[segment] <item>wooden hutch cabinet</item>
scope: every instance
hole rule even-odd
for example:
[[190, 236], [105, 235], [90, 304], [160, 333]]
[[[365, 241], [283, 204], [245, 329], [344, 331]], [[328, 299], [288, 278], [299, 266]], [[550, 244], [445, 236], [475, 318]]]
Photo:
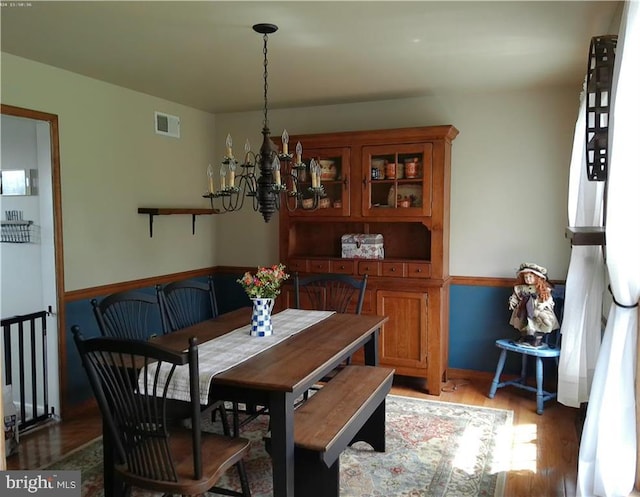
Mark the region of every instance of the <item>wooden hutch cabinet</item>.
[[[328, 198], [319, 209], [289, 211], [284, 206], [280, 209], [279, 242], [280, 258], [292, 273], [341, 273], [356, 276], [369, 275], [363, 313], [390, 316], [383, 328], [379, 351], [381, 365], [396, 368], [396, 374], [424, 378], [428, 392], [439, 396], [447, 372], [449, 320], [449, 219], [451, 143], [459, 132], [454, 126], [443, 126], [292, 136], [289, 143], [302, 142], [303, 160], [308, 165], [311, 158], [323, 161], [323, 186]], [[341, 237], [350, 233], [383, 234], [385, 259], [349, 259], [341, 257]], [[293, 291], [290, 282], [284, 289], [280, 305], [293, 306]]]

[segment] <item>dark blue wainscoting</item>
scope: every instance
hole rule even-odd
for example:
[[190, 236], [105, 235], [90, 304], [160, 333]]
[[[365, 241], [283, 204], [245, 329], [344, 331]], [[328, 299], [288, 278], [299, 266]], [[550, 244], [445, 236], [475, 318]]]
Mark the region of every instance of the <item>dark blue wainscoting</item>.
[[[502, 338], [518, 338], [519, 332], [509, 324], [511, 313], [508, 308], [508, 299], [514, 289], [510, 287], [495, 287], [452, 285], [450, 293], [450, 311], [449, 368], [482, 371], [495, 371], [500, 350], [495, 346], [495, 340]], [[520, 372], [520, 362], [517, 357], [508, 357], [508, 361], [505, 367], [505, 372]]]
[[[519, 338], [519, 332], [508, 323], [512, 313], [508, 308], [508, 299], [513, 291], [512, 287], [496, 287], [452, 285], [450, 299], [450, 331], [449, 368], [490, 372], [494, 374], [501, 350], [495, 347], [495, 340], [502, 338]], [[508, 353], [503, 374], [520, 375], [522, 355], [514, 353]], [[557, 369], [549, 359], [545, 364], [544, 380], [554, 384], [557, 379]], [[535, 359], [527, 361], [527, 370], [531, 384], [535, 384]]]
[[[512, 291], [510, 287], [451, 285], [450, 311], [449, 368], [491, 372], [495, 371], [499, 353], [494, 344], [496, 339], [508, 337], [517, 338], [518, 332], [508, 324], [510, 314], [507, 301]], [[89, 300], [68, 302], [66, 309], [67, 380], [68, 384], [69, 400], [72, 405], [89, 399], [92, 395], [75, 347], [70, 329], [72, 325], [78, 324], [86, 337], [100, 335], [98, 330]], [[214, 281], [219, 312], [224, 313], [252, 304], [237, 281], [241, 274], [224, 273], [216, 275]], [[514, 354], [510, 354], [505, 369], [505, 373], [518, 373], [520, 368], [519, 358]], [[142, 291], [154, 292], [154, 288], [146, 288]]]
[[66, 328], [65, 332], [67, 385], [67, 400], [69, 404], [74, 405], [82, 402], [92, 397], [88, 380], [81, 363], [80, 357], [74, 342], [71, 327], [75, 325], [79, 326], [82, 333], [85, 338], [99, 336], [100, 332], [93, 314], [90, 300], [83, 300], [66, 303], [65, 312]]

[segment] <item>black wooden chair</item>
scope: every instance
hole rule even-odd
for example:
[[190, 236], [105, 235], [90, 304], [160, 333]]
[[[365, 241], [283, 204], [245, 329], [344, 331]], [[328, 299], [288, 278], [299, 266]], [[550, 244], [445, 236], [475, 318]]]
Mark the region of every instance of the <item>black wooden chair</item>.
[[167, 317], [168, 325], [172, 331], [190, 326], [217, 316], [218, 312], [217, 303], [213, 284], [213, 280], [210, 276], [206, 283], [193, 280], [186, 280], [170, 283], [161, 288], [160, 295]]
[[[350, 313], [361, 314], [364, 301], [368, 275], [364, 275], [360, 280], [347, 275], [329, 273], [313, 275], [301, 279], [298, 273], [294, 273], [294, 306], [298, 309], [302, 308], [312, 310], [334, 311], [338, 313]], [[329, 381], [339, 369], [351, 363], [350, 356], [338, 369], [320, 381], [325, 382]], [[308, 399], [309, 393], [305, 391], [304, 400]], [[313, 389], [318, 389], [315, 385]]]
[[[249, 440], [210, 433], [201, 433], [201, 408], [199, 396], [198, 353], [197, 340], [191, 337], [187, 352], [174, 352], [150, 342], [106, 337], [84, 339], [78, 326], [72, 326], [74, 339], [109, 433], [114, 456], [113, 467], [115, 480], [129, 488], [136, 487], [152, 491], [181, 495], [199, 495], [209, 491], [245, 497], [250, 497], [250, 492], [242, 461], [250, 446]], [[167, 398], [168, 388], [158, 383], [160, 375], [154, 374], [155, 364], [168, 372], [167, 386], [177, 367], [189, 367], [190, 402], [177, 401]], [[242, 492], [214, 486], [226, 470], [236, 464], [240, 473]], [[178, 422], [186, 413], [191, 417], [191, 429]]]
[[168, 328], [162, 303], [159, 296], [159, 286], [156, 286], [156, 294], [148, 294], [137, 290], [118, 292], [110, 295], [99, 301], [93, 298], [91, 302], [95, 318], [102, 335], [108, 337], [113, 337], [137, 340], [147, 340], [152, 336], [166, 333]]
[[[168, 292], [171, 297], [171, 312], [167, 307], [169, 299], [165, 299], [160, 285], [155, 285], [155, 294], [149, 294], [135, 290], [119, 292], [109, 295], [99, 302], [95, 299], [91, 300], [95, 317], [103, 336], [140, 340], [146, 340], [158, 334], [159, 327], [162, 334], [197, 323], [202, 320], [211, 318], [210, 314], [218, 312], [212, 287], [196, 282], [178, 282], [173, 284]], [[216, 412], [220, 413], [222, 424], [227, 423], [226, 405], [222, 402], [210, 408], [212, 420], [215, 420]], [[234, 404], [234, 435], [238, 434], [237, 405]], [[197, 293], [197, 297], [191, 297], [191, 288]], [[189, 310], [189, 303], [193, 304]]]
[[337, 274], [321, 274], [300, 278], [297, 272], [294, 276], [295, 307], [316, 310], [331, 310], [341, 313], [352, 312], [359, 315], [362, 310], [368, 276], [365, 274], [360, 280], [347, 275]]
[[[218, 309], [212, 277], [208, 277], [207, 283], [200, 282], [195, 280], [184, 280], [170, 283], [159, 289], [159, 295], [161, 307], [166, 314], [166, 321], [170, 330], [174, 331], [191, 326], [206, 320], [214, 318], [218, 315]], [[232, 406], [234, 435], [238, 436], [241, 423], [239, 417], [240, 411], [237, 403], [233, 401]], [[220, 412], [222, 423], [226, 422], [226, 409], [223, 403], [211, 410], [212, 421], [216, 419], [216, 412]]]

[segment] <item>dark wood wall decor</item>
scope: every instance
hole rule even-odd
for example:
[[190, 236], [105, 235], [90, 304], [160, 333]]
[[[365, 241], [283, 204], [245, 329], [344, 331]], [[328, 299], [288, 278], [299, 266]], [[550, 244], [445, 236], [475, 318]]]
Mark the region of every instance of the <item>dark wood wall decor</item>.
[[613, 75], [617, 35], [593, 36], [590, 46], [588, 62], [586, 92], [586, 157], [587, 173], [589, 181], [606, 181], [608, 164], [608, 131], [610, 119], [610, 108], [611, 104]]

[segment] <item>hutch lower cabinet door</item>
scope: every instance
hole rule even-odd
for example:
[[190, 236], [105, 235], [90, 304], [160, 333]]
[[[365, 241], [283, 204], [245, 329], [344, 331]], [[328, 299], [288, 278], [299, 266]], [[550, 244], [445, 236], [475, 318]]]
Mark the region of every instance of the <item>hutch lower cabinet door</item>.
[[395, 374], [425, 378], [427, 391], [433, 395], [440, 395], [443, 382], [447, 380], [446, 376], [448, 361], [448, 335], [440, 333], [441, 328], [448, 329], [448, 302], [449, 284], [430, 287], [424, 292], [385, 290], [376, 290], [376, 314], [388, 316], [390, 320], [383, 325], [379, 346], [381, 365], [392, 366], [397, 370]]
[[428, 297], [426, 293], [420, 293], [400, 291], [377, 290], [377, 315], [389, 316], [389, 321], [383, 325], [379, 346], [380, 360], [381, 365], [394, 365], [397, 374], [416, 376], [420, 372], [419, 376], [424, 376], [427, 368], [428, 314]]

